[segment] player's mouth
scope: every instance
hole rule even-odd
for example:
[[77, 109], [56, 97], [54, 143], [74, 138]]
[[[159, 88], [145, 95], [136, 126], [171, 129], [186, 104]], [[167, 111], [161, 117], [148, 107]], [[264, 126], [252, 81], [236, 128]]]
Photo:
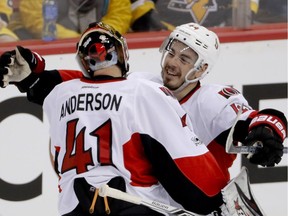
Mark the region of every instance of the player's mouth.
[[176, 71], [168, 67], [167, 66], [166, 71], [167, 75], [174, 76], [178, 76]]

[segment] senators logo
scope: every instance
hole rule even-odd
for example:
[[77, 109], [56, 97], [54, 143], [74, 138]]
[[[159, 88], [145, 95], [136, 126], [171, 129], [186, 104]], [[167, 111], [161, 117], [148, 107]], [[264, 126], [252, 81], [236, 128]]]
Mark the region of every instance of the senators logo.
[[189, 12], [193, 18], [194, 22], [199, 24], [201, 25], [204, 21], [210, 12], [214, 12], [217, 11], [217, 5], [216, 0], [171, 0], [168, 5], [168, 8], [172, 10], [183, 12]]
[[219, 94], [227, 99], [231, 97], [232, 96], [234, 96], [240, 94], [240, 92], [238, 90], [231, 87], [226, 87], [224, 88], [220, 91], [217, 93]]

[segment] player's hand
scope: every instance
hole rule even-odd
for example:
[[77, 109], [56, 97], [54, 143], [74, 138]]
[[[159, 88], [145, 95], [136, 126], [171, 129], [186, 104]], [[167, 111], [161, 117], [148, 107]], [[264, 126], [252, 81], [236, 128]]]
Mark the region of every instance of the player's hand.
[[32, 73], [40, 73], [44, 71], [45, 67], [45, 61], [41, 56], [36, 53], [31, 51], [31, 50], [24, 48], [20, 46], [17, 46], [15, 50], [7, 52], [4, 53], [0, 58], [0, 75], [2, 79], [1, 87], [5, 87], [9, 84], [13, 84], [18, 83], [22, 81], [26, 78]]
[[258, 141], [259, 141], [263, 144], [262, 148], [258, 148], [257, 152], [252, 155], [249, 159], [250, 162], [254, 164], [261, 165], [264, 167], [272, 167], [279, 163], [281, 161], [283, 154], [283, 146], [281, 138], [276, 134], [267, 126], [257, 126], [250, 131], [244, 142], [245, 145], [252, 145]]
[[260, 141], [262, 145], [262, 148], [259, 148], [258, 152], [252, 155], [249, 159], [251, 163], [269, 167], [275, 166], [277, 164], [281, 161], [283, 154], [283, 147], [284, 149], [283, 143], [287, 135], [287, 120], [283, 113], [277, 110], [273, 109], [264, 109], [257, 114], [252, 120], [249, 126], [248, 134], [244, 142], [245, 145], [254, 145], [258, 141]]
[[14, 61], [15, 51], [8, 51], [4, 53], [0, 56], [0, 87], [6, 87], [9, 83], [9, 76], [13, 75], [12, 74], [11, 70], [9, 68], [10, 65], [14, 63]]

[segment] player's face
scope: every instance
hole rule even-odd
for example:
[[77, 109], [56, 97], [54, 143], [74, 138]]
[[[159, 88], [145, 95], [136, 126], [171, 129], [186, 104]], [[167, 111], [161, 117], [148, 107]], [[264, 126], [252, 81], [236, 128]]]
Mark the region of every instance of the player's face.
[[167, 52], [164, 61], [162, 71], [162, 76], [164, 85], [169, 88], [169, 89], [174, 90], [178, 88], [182, 85], [185, 80], [185, 77], [188, 72], [193, 68], [198, 56], [193, 50], [186, 45], [176, 40], [172, 42], [172, 44]]

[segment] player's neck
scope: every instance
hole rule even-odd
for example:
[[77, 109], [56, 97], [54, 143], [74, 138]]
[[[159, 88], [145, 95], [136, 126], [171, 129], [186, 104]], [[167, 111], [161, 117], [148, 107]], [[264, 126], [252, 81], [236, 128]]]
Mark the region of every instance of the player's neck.
[[178, 92], [174, 92], [174, 94], [178, 101], [180, 101], [182, 99], [197, 86], [197, 82], [193, 82], [195, 83], [190, 83], [182, 90]]
[[101, 69], [94, 72], [94, 76], [105, 75], [115, 77], [121, 77], [122, 75], [122, 73], [120, 69], [117, 65], [113, 65], [113, 66], [106, 68]]

